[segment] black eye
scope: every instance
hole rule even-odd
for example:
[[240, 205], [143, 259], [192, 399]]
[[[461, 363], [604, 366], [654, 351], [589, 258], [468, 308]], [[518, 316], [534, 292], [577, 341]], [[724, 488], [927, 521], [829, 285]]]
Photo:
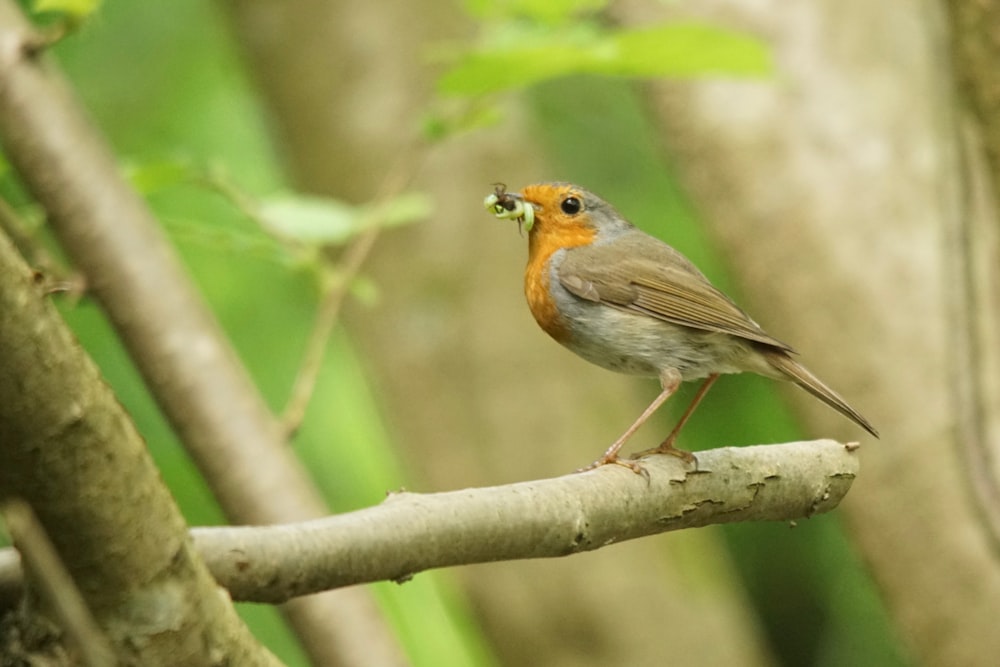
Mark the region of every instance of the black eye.
[[583, 207], [582, 202], [576, 197], [570, 196], [561, 201], [560, 207], [563, 212], [568, 215], [574, 215], [580, 212]]

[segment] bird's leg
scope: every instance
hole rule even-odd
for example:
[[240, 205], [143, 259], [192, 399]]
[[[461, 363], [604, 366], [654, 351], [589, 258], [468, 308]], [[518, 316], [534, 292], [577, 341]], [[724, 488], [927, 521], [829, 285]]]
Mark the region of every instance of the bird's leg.
[[708, 376], [693, 398], [690, 404], [674, 428], [667, 437], [658, 447], [635, 454], [632, 458], [639, 458], [648, 454], [663, 453], [676, 456], [689, 463], [696, 462], [695, 456], [690, 452], [676, 448], [674, 443], [681, 430], [713, 384], [720, 375], [716, 373]]
[[634, 434], [678, 388], [681, 382], [680, 373], [675, 369], [667, 369], [660, 376], [662, 391], [627, 430], [606, 450], [602, 456], [590, 464], [576, 471], [581, 472], [593, 469], [603, 465], [613, 463], [629, 468], [638, 474], [647, 475], [645, 470], [638, 462], [620, 459], [618, 453], [623, 446]]

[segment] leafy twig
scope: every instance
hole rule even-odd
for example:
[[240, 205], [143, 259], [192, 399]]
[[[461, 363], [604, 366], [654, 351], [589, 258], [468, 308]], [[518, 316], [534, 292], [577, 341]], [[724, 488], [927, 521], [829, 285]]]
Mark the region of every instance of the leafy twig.
[[290, 436], [296, 432], [300, 426], [315, 388], [329, 338], [336, 324], [343, 303], [353, 281], [373, 247], [380, 232], [379, 225], [372, 225], [353, 241], [343, 254], [339, 267], [328, 267], [329, 283], [325, 285], [316, 316], [289, 398], [282, 414], [282, 420], [286, 433]]

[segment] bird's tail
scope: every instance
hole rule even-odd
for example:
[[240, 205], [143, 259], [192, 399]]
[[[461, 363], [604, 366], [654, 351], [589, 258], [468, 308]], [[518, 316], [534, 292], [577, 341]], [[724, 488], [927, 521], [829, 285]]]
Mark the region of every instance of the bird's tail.
[[783, 351], [777, 350], [766, 350], [765, 354], [770, 364], [804, 389], [855, 422], [875, 437], [879, 437], [878, 431], [868, 420], [852, 407], [838, 394], [827, 386], [808, 370]]

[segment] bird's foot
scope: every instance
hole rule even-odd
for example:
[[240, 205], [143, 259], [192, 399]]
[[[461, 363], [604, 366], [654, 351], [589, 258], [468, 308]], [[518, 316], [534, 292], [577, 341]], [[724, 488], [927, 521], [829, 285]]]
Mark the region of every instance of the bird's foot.
[[660, 446], [639, 452], [632, 455], [631, 459], [640, 459], [646, 456], [656, 454], [667, 454], [679, 458], [686, 463], [694, 465], [695, 470], [697, 470], [698, 462], [697, 457], [691, 452], [677, 448], [673, 445], [672, 441], [668, 441], [661, 444]]
[[645, 467], [637, 461], [629, 459], [623, 459], [615, 454], [605, 454], [588, 465], [576, 470], [577, 473], [589, 471], [605, 465], [612, 464], [619, 465], [629, 469], [636, 474], [640, 475], [649, 481], [649, 474]]

